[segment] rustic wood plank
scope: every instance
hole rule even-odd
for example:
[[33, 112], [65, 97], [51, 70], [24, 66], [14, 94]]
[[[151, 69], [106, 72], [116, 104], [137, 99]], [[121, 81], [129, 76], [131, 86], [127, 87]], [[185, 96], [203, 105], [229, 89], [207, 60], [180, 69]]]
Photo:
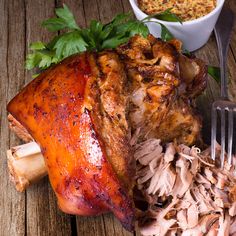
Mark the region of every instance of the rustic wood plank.
[[122, 4], [120, 0], [115, 1], [113, 0], [97, 0], [98, 6], [99, 11], [100, 19], [103, 23], [106, 23], [112, 20], [112, 18], [119, 13], [121, 13], [123, 12], [123, 8]]
[[104, 222], [105, 230], [107, 234], [106, 235], [124, 236], [131, 236], [134, 234], [129, 232], [128, 232], [123, 228], [118, 220], [110, 213], [111, 214], [104, 214], [102, 217]]
[[[50, 17], [54, 17], [55, 15], [54, 14], [55, 4], [54, 0], [44, 0], [40, 1], [40, 0], [35, 1], [33, 0], [29, 0], [31, 1], [26, 1], [26, 43], [27, 53], [29, 53], [29, 46], [31, 42], [39, 41], [46, 42], [50, 40], [55, 34], [56, 33], [51, 33], [41, 26], [42, 21]], [[26, 79], [26, 83], [30, 82], [33, 79], [32, 76], [35, 72], [36, 71], [27, 71], [25, 81]]]
[[[56, 201], [55, 195], [52, 190], [47, 178], [46, 178], [38, 184], [33, 186], [27, 190], [27, 215], [26, 219], [27, 235], [46, 235], [44, 236], [53, 235], [70, 235], [71, 231], [70, 216], [63, 213], [59, 211]], [[26, 20], [27, 24], [26, 31], [27, 40], [26, 38], [27, 49], [30, 42], [42, 40], [43, 41], [47, 41], [52, 38], [53, 34], [42, 28], [40, 23], [47, 18], [54, 16], [55, 0], [44, 0], [36, 1], [31, 0], [26, 2]], [[32, 80], [32, 73], [27, 73], [26, 82]]]
[[77, 222], [77, 235], [80, 236], [88, 236], [92, 235], [97, 236], [107, 236], [112, 235], [108, 233], [110, 232], [106, 232], [104, 224], [105, 224], [102, 219], [102, 216], [92, 217], [77, 216], [76, 218]]
[[231, 100], [236, 102], [236, 72], [235, 68], [236, 60], [234, 53], [232, 51], [229, 53], [228, 62], [228, 69], [229, 67], [228, 72], [229, 82], [228, 86], [229, 90], [229, 97]]
[[[236, 54], [236, 36], [235, 38], [236, 32], [236, 18], [235, 16], [235, 24], [233, 30], [230, 46], [231, 46], [231, 53], [229, 53], [229, 64], [228, 62], [229, 70], [229, 95], [230, 99], [235, 101], [236, 103], [236, 72], [235, 68]], [[227, 4], [233, 11], [235, 15], [236, 16], [236, 3], [234, 0], [228, 0], [227, 3]]]
[[[235, 68], [236, 56], [236, 21], [235, 23], [232, 34], [229, 53], [228, 58], [228, 65], [229, 87], [229, 93], [230, 99], [236, 101], [236, 72]], [[217, 47], [214, 36], [213, 34], [207, 45], [196, 53], [197, 56], [201, 58], [209, 64], [215, 66], [219, 66], [218, 52]], [[208, 88], [205, 94], [207, 97], [207, 93], [210, 97], [205, 98], [208, 102], [208, 100], [212, 101], [220, 96], [219, 91], [219, 86], [209, 78]], [[199, 106], [200, 106], [203, 112], [203, 114], [207, 114], [204, 112], [208, 112], [207, 117], [208, 115], [207, 121], [210, 117], [210, 113], [209, 112], [211, 102], [208, 106], [204, 105], [204, 97], [202, 97], [203, 101], [202, 102]], [[233, 0], [226, 0], [225, 3], [226, 6], [230, 7], [236, 15], [236, 2]]]
[[[25, 45], [24, 24], [24, 3], [22, 0], [18, 1], [8, 0], [10, 1], [0, 1], [0, 18], [1, 26], [0, 45], [1, 43], [0, 52], [0, 61], [1, 59], [0, 68], [0, 87], [1, 91], [0, 100], [1, 105], [0, 116], [0, 124], [1, 122], [0, 131], [1, 135], [0, 150], [0, 187], [1, 191], [0, 196], [0, 207], [1, 211], [0, 218], [0, 236], [16, 235], [16, 236], [25, 234], [25, 194], [20, 194], [16, 192], [8, 177], [6, 157], [6, 151], [9, 147], [11, 145], [19, 144], [19, 140], [14, 135], [9, 133], [8, 127], [6, 107], [7, 103], [16, 93], [22, 86], [24, 81], [24, 65], [23, 67]], [[16, 16], [15, 12], [19, 12]]]
[[[197, 106], [199, 111], [202, 116], [204, 121], [202, 130], [203, 136], [204, 141], [208, 144], [210, 144], [210, 136], [209, 136], [211, 128], [211, 108], [212, 102], [218, 98], [219, 98], [219, 86], [214, 79], [212, 79], [209, 75], [208, 77], [208, 82], [206, 91], [197, 99]], [[212, 35], [208, 42], [204, 47], [199, 50], [195, 52], [195, 55], [200, 58], [204, 61], [207, 63], [205, 64], [217, 66], [219, 65], [218, 58], [217, 47], [216, 45], [214, 36]]]
[[[60, 1], [62, 0], [57, 0], [57, 7], [62, 6], [63, 3], [65, 3], [69, 8], [72, 12], [75, 17], [76, 21], [77, 23], [78, 21], [79, 26], [84, 27], [86, 25], [86, 21], [84, 13], [84, 10], [83, 1], [81, 0], [76, 1], [72, 0], [68, 0]], [[86, 1], [89, 2], [89, 3], [92, 1]]]
[[122, 0], [122, 2], [121, 0], [124, 12], [129, 12], [133, 13], [131, 6], [128, 0]]
[[[235, 14], [236, 16], [236, 1], [234, 0], [229, 0], [227, 1], [226, 2], [226, 6], [227, 4], [230, 8]], [[236, 59], [236, 37], [234, 37], [232, 37], [231, 42], [231, 48], [234, 54], [234, 55]], [[234, 24], [233, 35], [235, 36], [236, 34], [236, 23], [235, 26]], [[236, 22], [236, 20], [235, 18], [235, 24]]]
[[88, 1], [84, 0], [83, 2], [84, 4], [84, 8], [86, 24], [87, 26], [89, 25], [89, 21], [93, 19], [96, 20], [100, 20], [100, 14], [97, 0], [92, 0]]
[[136, 224], [136, 230], [134, 234], [134, 236], [142, 236], [142, 235], [139, 228], [138, 229], [138, 224]]

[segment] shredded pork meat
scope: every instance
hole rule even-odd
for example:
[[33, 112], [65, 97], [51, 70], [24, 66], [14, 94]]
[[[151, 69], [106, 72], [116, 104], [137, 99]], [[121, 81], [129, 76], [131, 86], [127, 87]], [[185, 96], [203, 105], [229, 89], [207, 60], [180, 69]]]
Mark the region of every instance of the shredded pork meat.
[[[236, 198], [235, 189], [236, 177], [234, 168], [235, 164], [230, 165], [226, 164], [224, 170], [217, 167], [217, 163], [213, 163], [210, 159], [210, 153], [209, 149], [202, 152], [194, 146], [191, 148], [187, 146], [170, 143], [165, 146], [161, 146], [161, 141], [157, 139], [151, 139], [135, 145], [135, 156], [137, 163], [137, 170], [136, 179], [138, 195], [143, 197], [142, 201], [147, 203], [147, 207], [141, 210], [140, 206], [136, 206], [139, 210], [140, 215], [138, 219], [141, 235], [148, 236], [180, 235], [185, 236], [201, 236], [205, 235], [212, 236], [217, 236], [236, 235]], [[218, 146], [218, 151], [217, 155], [219, 155], [220, 147]]]

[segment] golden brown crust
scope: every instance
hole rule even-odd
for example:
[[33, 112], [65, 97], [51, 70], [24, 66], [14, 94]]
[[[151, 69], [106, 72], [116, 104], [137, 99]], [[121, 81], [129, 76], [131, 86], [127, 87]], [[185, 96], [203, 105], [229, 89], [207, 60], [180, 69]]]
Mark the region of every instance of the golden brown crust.
[[[107, 151], [105, 143], [96, 123], [93, 105], [93, 101], [97, 101], [97, 97], [88, 97], [92, 95], [91, 88], [100, 96], [99, 91], [96, 87], [96, 82], [98, 78], [99, 74], [94, 74], [92, 68], [94, 55], [85, 52], [84, 54], [71, 56], [59, 64], [43, 73], [29, 84], [9, 103], [7, 108], [10, 113], [25, 127], [40, 146], [45, 159], [51, 184], [57, 196], [60, 208], [67, 213], [85, 215], [94, 215], [109, 211], [112, 211], [118, 218], [126, 229], [133, 230], [134, 212], [132, 198], [122, 181], [118, 179], [124, 169], [119, 169], [120, 173], [117, 175], [113, 168], [112, 159]], [[124, 153], [127, 152], [128, 145], [123, 145]], [[108, 132], [116, 132], [115, 127], [111, 128]], [[112, 143], [113, 147], [118, 144]], [[119, 79], [124, 79], [121, 75]], [[123, 160], [121, 155], [120, 159]]]

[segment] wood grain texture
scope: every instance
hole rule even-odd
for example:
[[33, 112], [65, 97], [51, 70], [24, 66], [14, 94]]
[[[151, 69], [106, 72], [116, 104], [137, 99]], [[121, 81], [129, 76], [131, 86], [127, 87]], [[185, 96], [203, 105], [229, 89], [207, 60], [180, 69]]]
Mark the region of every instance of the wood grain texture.
[[[91, 19], [95, 19], [100, 20], [105, 23], [109, 21], [118, 13], [132, 11], [128, 0], [16, 0], [0, 0], [0, 33], [0, 91], [0, 139], [0, 210], [0, 236], [15, 236], [28, 235], [37, 236], [60, 235], [65, 236], [69, 235], [88, 236], [92, 235], [99, 236], [131, 236], [132, 234], [125, 231], [120, 224], [111, 214], [95, 217], [75, 217], [63, 214], [57, 207], [56, 198], [51, 188], [47, 178], [46, 178], [38, 184], [28, 189], [26, 193], [21, 194], [16, 192], [9, 180], [7, 171], [6, 156], [6, 150], [11, 146], [21, 143], [13, 134], [9, 132], [6, 117], [6, 104], [22, 87], [32, 79], [32, 73], [24, 71], [24, 62], [28, 47], [30, 42], [39, 40], [48, 41], [53, 35], [53, 33], [49, 33], [40, 26], [41, 21], [46, 18], [54, 16], [54, 12], [55, 6], [60, 6], [65, 2], [73, 12], [78, 22], [81, 27], [88, 25]], [[200, 111], [205, 117], [203, 129], [205, 133], [209, 133], [210, 125], [210, 106], [212, 101], [219, 96], [219, 87], [215, 81], [209, 78], [208, 87], [206, 91], [198, 100]], [[228, 62], [228, 70], [230, 79], [229, 88], [231, 95], [236, 97], [236, 28], [234, 28]], [[196, 55], [206, 61], [208, 64], [218, 66], [219, 63], [217, 49], [214, 36], [212, 36], [206, 46], [196, 52]], [[235, 0], [227, 0], [226, 2], [236, 14], [236, 4]], [[137, 231], [135, 235], [141, 235]]]
[[111, 214], [104, 214], [102, 217], [104, 224], [106, 235], [110, 235], [125, 236], [132, 236], [133, 234], [129, 232], [128, 232], [123, 228], [118, 220]]
[[132, 10], [132, 9], [128, 0], [122, 0], [122, 2], [121, 0], [124, 12], [128, 12], [133, 13]]
[[[226, 3], [227, 6], [230, 7], [230, 8], [236, 15], [236, 1], [231, 0], [227, 0]], [[232, 37], [231, 44], [231, 49], [236, 57], [236, 37]], [[236, 26], [235, 24], [233, 31], [233, 35], [235, 35], [236, 33]], [[236, 17], [235, 20], [236, 22]]]
[[[228, 60], [229, 60], [228, 64], [229, 68], [229, 93], [230, 99], [235, 101], [236, 103], [236, 72], [235, 68], [236, 52], [236, 36], [235, 38], [236, 32], [236, 17], [235, 18], [235, 22], [232, 35], [231, 45], [230, 49], [231, 49]], [[236, 1], [228, 0], [227, 3], [230, 8], [235, 14], [236, 15]]]
[[116, 14], [121, 13], [123, 12], [123, 8], [121, 0], [115, 0], [117, 1], [111, 0], [97, 0], [99, 13], [100, 16], [100, 20], [104, 23], [106, 23], [110, 21]]
[[96, 20], [100, 20], [101, 18], [100, 19], [100, 14], [97, 0], [91, 0], [89, 1], [83, 1], [84, 5], [82, 6], [85, 8], [83, 8], [85, 16], [86, 26], [88, 26], [90, 20], [92, 19]]
[[[24, 12], [24, 1], [0, 1], [0, 20], [1, 24], [0, 49], [0, 86], [1, 90], [0, 101], [1, 104], [0, 109], [1, 137], [0, 146], [0, 208], [0, 236], [15, 235], [25, 235], [25, 194], [18, 194], [14, 189], [9, 180], [6, 161], [6, 154], [5, 150], [11, 145], [19, 144], [19, 140], [13, 135], [9, 133], [7, 120], [6, 117], [6, 104], [22, 86], [24, 82], [24, 54], [25, 48], [24, 21], [25, 17]], [[19, 11], [17, 18], [13, 16], [15, 11]], [[20, 35], [19, 32], [23, 32]]]

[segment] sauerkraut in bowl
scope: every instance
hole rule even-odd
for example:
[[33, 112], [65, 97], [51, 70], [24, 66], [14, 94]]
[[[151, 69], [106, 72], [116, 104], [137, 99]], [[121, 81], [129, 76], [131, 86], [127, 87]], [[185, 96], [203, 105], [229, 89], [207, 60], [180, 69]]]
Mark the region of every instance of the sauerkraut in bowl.
[[177, 15], [178, 17], [184, 21], [194, 20], [204, 16], [208, 14], [216, 8], [217, 4], [217, 0], [138, 0], [137, 2], [140, 9], [144, 12], [149, 15], [151, 15], [163, 12], [167, 10], [167, 9], [171, 9], [171, 12]]
[[[224, 0], [216, 0], [216, 7], [209, 13], [199, 18], [185, 21], [181, 24], [178, 22], [170, 22], [154, 19], [151, 20], [156, 22], [147, 23], [150, 33], [157, 37], [161, 37], [161, 28], [158, 23], [164, 24], [168, 29], [175, 37], [183, 42], [183, 47], [190, 51], [194, 51], [200, 48], [205, 44], [206, 44], [212, 32], [216, 22], [218, 18], [224, 3]], [[137, 19], [142, 20], [149, 15], [142, 11], [138, 4], [138, 0], [129, 0]], [[187, 2], [192, 2], [191, 0]], [[169, 9], [169, 4], [168, 7]]]

